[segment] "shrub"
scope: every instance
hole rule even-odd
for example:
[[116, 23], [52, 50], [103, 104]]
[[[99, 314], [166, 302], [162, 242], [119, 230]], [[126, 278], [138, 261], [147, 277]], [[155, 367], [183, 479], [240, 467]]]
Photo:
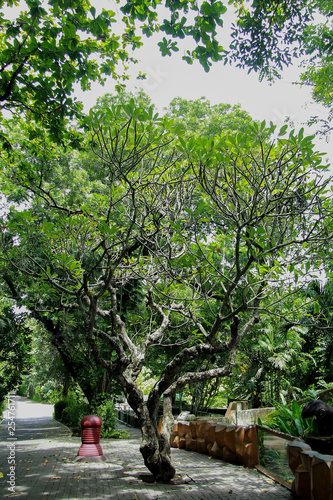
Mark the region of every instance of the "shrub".
[[65, 408], [70, 404], [69, 400], [65, 398], [63, 398], [55, 403], [54, 406], [54, 413], [53, 415], [55, 420], [60, 421], [61, 421], [62, 413]]
[[82, 418], [90, 413], [89, 411], [89, 407], [88, 403], [72, 402], [64, 408], [61, 414], [61, 421], [65, 426], [76, 428], [80, 427]]
[[105, 433], [104, 438], [123, 439], [127, 439], [130, 437], [130, 433], [126, 430], [110, 430], [110, 431]]
[[276, 409], [267, 416], [267, 426], [279, 431], [281, 431], [290, 435], [303, 438], [306, 434], [318, 435], [317, 427], [313, 417], [303, 419], [301, 406], [295, 401], [289, 407], [283, 399], [283, 404], [275, 403]]
[[101, 394], [93, 401], [92, 408], [92, 413], [98, 416], [102, 421], [101, 436], [106, 438], [107, 437], [111, 437], [110, 434], [114, 431], [116, 423], [116, 411], [113, 403], [109, 395], [105, 394]]
[[81, 428], [81, 421], [84, 416], [91, 414], [97, 415], [102, 420], [101, 437], [125, 438], [128, 437], [127, 431], [114, 431], [116, 423], [116, 411], [113, 403], [108, 394], [100, 394], [93, 402], [90, 408], [88, 403], [75, 401], [73, 398], [64, 398], [56, 402], [54, 406], [54, 418], [75, 431]]
[[28, 397], [32, 398], [32, 394], [30, 394], [29, 389], [30, 389], [29, 382], [29, 378], [27, 377], [23, 377], [23, 380], [21, 384], [18, 388], [17, 393], [19, 396]]
[[49, 402], [54, 391], [56, 391], [57, 387], [58, 384], [52, 381], [47, 381], [46, 383], [40, 386], [39, 392], [40, 400], [43, 402]]
[[6, 400], [4, 399], [0, 399], [0, 423], [3, 419], [2, 415], [3, 413], [6, 409]]

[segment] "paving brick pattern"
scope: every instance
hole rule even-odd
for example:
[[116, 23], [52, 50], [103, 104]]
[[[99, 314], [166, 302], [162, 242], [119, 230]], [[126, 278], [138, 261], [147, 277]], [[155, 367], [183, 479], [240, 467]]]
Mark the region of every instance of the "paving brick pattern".
[[[280, 485], [274, 483], [254, 470], [228, 464], [194, 452], [172, 449], [172, 460], [179, 474], [187, 483], [170, 485], [143, 482], [139, 475], [147, 473], [139, 450], [140, 430], [128, 428], [131, 438], [124, 440], [101, 440], [104, 453], [108, 458], [107, 462], [87, 463], [74, 461], [81, 442], [80, 438], [72, 437], [68, 428], [53, 420], [48, 410], [48, 416], [31, 417], [43, 406], [36, 403], [28, 403], [22, 398], [16, 397], [19, 418], [15, 420], [15, 441], [9, 439], [8, 422], [5, 418], [0, 425], [0, 493], [0, 499], [13, 498], [36, 500], [43, 498], [60, 500], [103, 499], [126, 500], [252, 500], [292, 500], [292, 494]], [[10, 455], [9, 443], [12, 447], [15, 442], [15, 491], [9, 491]], [[29, 405], [29, 411], [24, 411]]]

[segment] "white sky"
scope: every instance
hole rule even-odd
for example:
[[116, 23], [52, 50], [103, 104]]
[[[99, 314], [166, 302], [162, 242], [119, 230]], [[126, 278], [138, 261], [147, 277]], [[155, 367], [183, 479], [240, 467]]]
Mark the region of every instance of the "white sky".
[[[140, 70], [148, 76], [146, 81], [137, 80], [134, 76], [126, 85], [128, 90], [135, 90], [135, 87], [142, 87], [151, 98], [160, 111], [169, 104], [172, 99], [178, 96], [188, 99], [197, 99], [203, 96], [213, 104], [221, 103], [238, 104], [254, 118], [260, 120], [271, 121], [281, 127], [288, 116], [292, 119], [295, 128], [305, 127], [308, 133], [315, 134], [316, 128], [308, 129], [304, 124], [309, 117], [315, 115], [326, 117], [327, 111], [321, 106], [311, 102], [310, 87], [295, 85], [299, 71], [297, 61], [293, 67], [285, 71], [282, 79], [271, 85], [266, 82], [260, 82], [256, 73], [248, 74], [246, 70], [241, 70], [219, 62], [214, 63], [209, 73], [205, 73], [198, 61], [191, 66], [181, 59], [182, 52], [175, 53], [170, 57], [162, 57], [157, 44], [163, 37], [162, 33], [150, 39], [143, 38], [144, 46], [134, 52], [134, 56], [140, 60], [139, 64], [131, 66], [130, 73], [136, 76]], [[93, 85], [90, 92], [77, 91], [77, 96], [84, 104], [87, 111], [96, 101], [97, 97], [109, 92], [113, 92], [115, 83], [110, 79], [105, 86]], [[97, 10], [104, 8], [116, 12], [116, 19], [121, 20], [122, 15], [115, 0], [90, 0]], [[333, 140], [328, 143], [322, 139], [316, 139], [316, 145], [320, 151], [329, 153], [329, 158], [333, 161]], [[227, 14], [223, 16], [225, 29], [221, 33], [222, 44], [227, 48], [228, 39], [225, 35], [229, 32], [228, 27], [232, 20], [232, 16]]]

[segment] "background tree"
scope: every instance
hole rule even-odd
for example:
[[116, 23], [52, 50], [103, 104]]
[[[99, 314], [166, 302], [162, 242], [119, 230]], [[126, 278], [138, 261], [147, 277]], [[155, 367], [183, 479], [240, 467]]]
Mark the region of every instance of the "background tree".
[[241, 109], [240, 105], [219, 104], [211, 105], [209, 101], [203, 97], [196, 100], [189, 100], [178, 97], [171, 101], [170, 105], [166, 109], [167, 115], [176, 122], [185, 126], [185, 133], [190, 136], [195, 134], [207, 137], [213, 137], [227, 134], [236, 134], [241, 132], [245, 132], [247, 128], [253, 121], [249, 114], [245, 111]]
[[237, 19], [232, 27], [232, 41], [228, 56], [239, 67], [258, 72], [260, 80], [266, 78], [272, 81], [280, 76], [284, 68], [294, 64], [299, 58], [301, 70], [300, 77], [297, 83], [311, 86], [314, 101], [321, 104], [328, 109], [327, 119], [317, 116], [309, 117], [309, 124], [316, 123], [321, 125], [320, 134], [327, 135], [331, 132], [332, 109], [332, 67], [333, 11], [331, 2], [324, 0], [317, 0], [313, 2], [306, 0], [301, 0], [293, 2], [277, 1], [261, 2], [255, 0], [251, 2], [245, 1], [235, 3]]
[[303, 295], [311, 299], [311, 302], [307, 308], [303, 317], [302, 321], [307, 327], [304, 337], [304, 345], [302, 351], [311, 356], [312, 362], [304, 364], [301, 368], [302, 373], [300, 378], [301, 386], [304, 391], [308, 386], [318, 385], [324, 385], [332, 382], [332, 359], [333, 355], [332, 332], [332, 282], [329, 278], [324, 285], [317, 281], [313, 281], [309, 283], [307, 288], [303, 291]]
[[14, 311], [14, 303], [1, 297], [0, 302], [0, 403], [4, 400], [5, 396], [22, 382], [22, 377], [31, 367], [33, 360], [31, 350], [31, 330], [27, 322], [27, 318], [25, 314]]
[[[153, 32], [160, 31], [166, 35], [159, 44], [162, 54], [169, 55], [179, 50], [177, 42], [184, 39], [193, 41], [193, 48], [185, 48], [184, 60], [190, 63], [197, 59], [207, 72], [216, 61], [232, 62], [239, 66], [259, 72], [260, 78], [267, 77], [273, 79], [279, 75], [283, 67], [292, 64], [297, 57], [309, 55], [308, 67], [302, 78], [304, 82], [314, 84], [314, 97], [327, 105], [330, 92], [325, 89], [329, 83], [329, 72], [331, 58], [332, 14], [330, 3], [325, 0], [300, 0], [290, 3], [281, 0], [261, 2], [256, 0], [229, 3], [235, 17], [231, 31], [232, 41], [229, 47], [223, 47], [219, 41], [220, 32], [223, 28], [223, 16], [228, 9], [218, 0], [206, 1], [200, 6], [191, 0], [163, 4], [164, 9], [159, 9], [157, 4], [148, 0], [137, 2], [124, 1], [121, 5], [123, 20], [117, 20], [113, 11], [104, 9], [98, 15], [95, 7], [87, 0], [77, 0], [70, 2], [62, 0], [50, 0], [44, 5], [38, 0], [27, 0], [25, 9], [15, 19], [10, 10], [19, 3], [14, 0], [0, 0], [0, 8], [5, 13], [1, 16], [0, 96], [1, 110], [32, 117], [50, 131], [54, 138], [60, 140], [66, 129], [66, 121], [82, 115], [82, 104], [76, 100], [73, 94], [74, 84], [79, 82], [83, 90], [89, 89], [92, 82], [97, 81], [102, 84], [108, 76], [126, 78], [119, 66], [135, 59], [127, 52], [144, 44], [140, 35], [151, 36]], [[2, 130], [3, 146], [10, 146]], [[77, 140], [75, 133], [71, 132], [73, 141]], [[318, 13], [324, 21], [318, 23]], [[117, 22], [117, 29], [112, 27]]]
[[303, 66], [305, 70], [300, 77], [300, 81], [301, 85], [307, 85], [312, 87], [312, 97], [314, 101], [323, 105], [328, 111], [327, 118], [315, 116], [310, 119], [310, 123], [314, 122], [321, 125], [320, 133], [327, 136], [331, 131], [332, 111], [332, 94], [332, 75], [333, 69], [332, 50], [331, 50], [333, 35], [333, 10], [330, 2], [317, 0], [318, 10], [319, 10], [321, 22], [317, 24], [309, 26], [306, 33], [306, 48], [307, 58]]
[[291, 323], [285, 326], [271, 318], [265, 318], [251, 333], [244, 341], [244, 345], [240, 348], [235, 380], [231, 380], [228, 384], [229, 391], [235, 399], [244, 399], [249, 400], [253, 408], [274, 406], [274, 402], [281, 400], [281, 394], [289, 399], [300, 394], [298, 375], [299, 371], [299, 365], [303, 363], [306, 356], [302, 351], [305, 333], [300, 327]]
[[[23, 113], [49, 131], [54, 139], [60, 141], [65, 133], [76, 143], [80, 139], [74, 131], [68, 130], [68, 121], [83, 116], [81, 103], [74, 97], [74, 85], [79, 83], [83, 90], [89, 90], [92, 82], [104, 83], [107, 77], [111, 76], [116, 80], [128, 77], [126, 63], [136, 61], [128, 52], [142, 45], [141, 37], [136, 34], [135, 23], [147, 21], [140, 29], [148, 37], [154, 29], [158, 29], [156, 3], [144, 2], [124, 2], [121, 8], [123, 15], [122, 20], [117, 20], [115, 12], [103, 9], [98, 15], [95, 7], [87, 0], [50, 0], [44, 4], [38, 0], [26, 0], [24, 8], [17, 17], [10, 11], [20, 3], [15, 0], [0, 0], [0, 7], [2, 13], [0, 20], [0, 112], [8, 111], [18, 116]], [[193, 1], [175, 5], [165, 4], [166, 12], [170, 12], [171, 22], [164, 20], [160, 28], [177, 38], [192, 37], [195, 41], [195, 48], [188, 53], [197, 58], [207, 70], [211, 60], [218, 60], [220, 48], [216, 38], [216, 26], [222, 24], [220, 17], [226, 9], [221, 2], [215, 0], [210, 4], [206, 3], [199, 9]], [[191, 24], [184, 15], [180, 21], [181, 28], [174, 29], [173, 25], [182, 10], [195, 12], [196, 16]], [[176, 50], [174, 41], [170, 44], [163, 41], [160, 45], [163, 54], [170, 53], [169, 46]], [[0, 136], [4, 147], [8, 149], [11, 145], [2, 127]], [[115, 22], [118, 26], [113, 29]]]
[[[61, 0], [50, 0], [45, 6], [39, 0], [27, 0], [25, 8], [15, 20], [10, 14], [10, 8], [18, 4], [18, 1], [0, 1], [0, 9], [6, 8], [7, 18], [2, 14], [0, 21], [1, 30], [0, 43], [0, 99], [1, 111], [9, 111], [19, 116], [23, 113], [47, 128], [55, 139], [59, 140], [66, 131], [67, 120], [80, 116], [82, 111], [82, 104], [73, 96], [74, 84], [79, 82], [83, 90], [89, 89], [92, 81], [103, 83], [107, 75], [116, 76], [118, 62], [127, 60], [126, 43], [113, 33], [111, 29], [115, 13], [104, 10], [96, 16], [96, 9], [90, 5], [89, 1], [77, 0], [69, 2]], [[2, 128], [2, 137], [5, 145], [9, 146]]]
[[271, 80], [279, 77], [283, 68], [293, 64], [294, 60], [305, 54], [309, 40], [308, 35], [308, 28], [314, 23], [314, 16], [318, 11], [319, 2], [310, 2], [306, 0], [298, 0], [294, 2], [286, 2], [282, 0], [261, 2], [255, 0], [251, 1], [231, 2], [235, 5], [237, 18], [232, 26], [231, 40], [229, 57], [235, 62], [237, 66], [258, 72], [260, 79], [267, 78]]

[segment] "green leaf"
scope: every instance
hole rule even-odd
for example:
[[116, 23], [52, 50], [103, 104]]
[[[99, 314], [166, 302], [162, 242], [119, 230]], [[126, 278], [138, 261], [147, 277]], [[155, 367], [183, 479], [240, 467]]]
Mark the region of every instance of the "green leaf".
[[202, 200], [201, 199], [194, 213], [195, 216], [200, 215], [206, 208], [206, 203]]
[[314, 304], [314, 314], [317, 315], [320, 313], [320, 305], [318, 301], [315, 301]]
[[295, 422], [295, 425], [297, 430], [300, 437], [304, 436], [303, 435], [304, 430], [300, 419], [298, 418], [296, 418], [294, 422]]
[[285, 135], [287, 131], [288, 127], [288, 125], [285, 125], [281, 127], [278, 135], [281, 136]]

